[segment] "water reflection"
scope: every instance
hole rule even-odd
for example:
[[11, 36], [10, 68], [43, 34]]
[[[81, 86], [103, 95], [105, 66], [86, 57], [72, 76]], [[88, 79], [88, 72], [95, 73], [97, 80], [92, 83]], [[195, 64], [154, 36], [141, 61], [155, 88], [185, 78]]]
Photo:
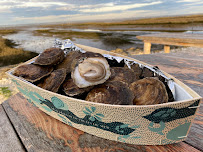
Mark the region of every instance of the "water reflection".
[[[203, 34], [203, 26], [199, 25], [193, 26], [186, 26], [181, 25], [174, 27], [163, 27], [166, 25], [158, 26], [151, 26], [150, 28], [146, 26], [138, 27], [131, 25], [125, 26], [115, 26], [106, 28], [102, 27], [98, 27], [72, 28], [57, 28], [59, 27], [41, 28], [34, 27], [30, 28], [26, 28], [15, 34], [7, 35], [3, 37], [12, 40], [18, 44], [22, 48], [26, 50], [35, 52], [39, 53], [48, 47], [52, 47], [54, 42], [55, 38], [59, 38], [64, 39], [70, 38], [73, 42], [85, 45], [102, 49], [110, 51], [112, 50], [121, 49], [125, 50], [134, 48], [134, 50], [143, 50], [143, 42], [135, 37], [141, 35], [154, 33], [169, 32], [193, 33], [196, 34]], [[152, 44], [152, 52], [163, 49], [163, 45]]]

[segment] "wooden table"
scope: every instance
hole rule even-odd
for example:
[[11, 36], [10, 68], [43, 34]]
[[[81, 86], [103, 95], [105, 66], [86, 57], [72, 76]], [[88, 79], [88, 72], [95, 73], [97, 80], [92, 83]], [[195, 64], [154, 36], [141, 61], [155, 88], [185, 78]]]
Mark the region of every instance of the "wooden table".
[[135, 37], [137, 38], [144, 41], [144, 54], [150, 54], [151, 48], [151, 43], [158, 44], [163, 44], [164, 46], [164, 52], [166, 53], [170, 53], [170, 45], [183, 46], [190, 46], [199, 47], [203, 47], [203, 34], [194, 34], [172, 33], [157, 33], [159, 34], [154, 34], [142, 35]]
[[[132, 152], [156, 152], [160, 151], [169, 152], [194, 152], [203, 151], [203, 107], [202, 102], [199, 112], [198, 112], [190, 131], [187, 140], [184, 142], [162, 146], [142, 146], [126, 144], [95, 137], [97, 136], [90, 135], [65, 124], [49, 116], [26, 101], [26, 99], [20, 94], [18, 94], [13, 96], [2, 104], [0, 107], [0, 152], [19, 152], [23, 151], [36, 152], [58, 152], [62, 151], [71, 152], [125, 152], [123, 151]], [[168, 54], [157, 54], [134, 56], [137, 59], [148, 63], [152, 65], [158, 65], [161, 69], [178, 78], [202, 96], [203, 96], [203, 74], [203, 54], [198, 54], [192, 53], [188, 54], [174, 53]]]

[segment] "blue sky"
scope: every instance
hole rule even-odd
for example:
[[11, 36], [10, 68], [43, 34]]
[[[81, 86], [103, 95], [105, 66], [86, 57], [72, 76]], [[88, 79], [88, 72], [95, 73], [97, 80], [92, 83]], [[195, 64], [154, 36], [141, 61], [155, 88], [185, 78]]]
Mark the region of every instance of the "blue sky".
[[127, 19], [147, 17], [160, 16], [180, 15], [189, 14], [198, 14], [203, 13], [203, 0], [141, 0], [79, 0], [0, 0], [0, 25], [26, 24], [38, 23], [57, 22], [65, 22], [67, 23], [79, 21], [95, 21], [104, 20], [108, 21], [110, 20]]

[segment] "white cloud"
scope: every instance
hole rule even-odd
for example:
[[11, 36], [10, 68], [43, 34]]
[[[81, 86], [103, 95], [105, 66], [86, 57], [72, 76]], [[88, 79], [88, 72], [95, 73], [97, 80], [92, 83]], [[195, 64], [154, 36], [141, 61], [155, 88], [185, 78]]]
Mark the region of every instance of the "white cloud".
[[191, 3], [196, 2], [201, 2], [203, 0], [179, 0], [175, 2], [187, 2]]
[[104, 3], [92, 5], [76, 5], [70, 4], [66, 6], [62, 7], [59, 7], [55, 9], [57, 10], [75, 10], [79, 11], [81, 9], [89, 9], [100, 8], [105, 6], [106, 7], [114, 7], [114, 3], [112, 2], [108, 3]]
[[118, 14], [116, 13], [101, 14], [93, 15], [84, 14], [66, 15], [61, 15], [55, 16], [55, 15], [39, 17], [18, 17], [14, 18], [13, 22], [19, 22], [34, 23], [38, 22], [39, 23], [56, 22], [66, 22], [83, 21], [109, 20], [123, 19], [127, 19], [139, 17], [156, 16], [160, 14], [160, 13], [162, 14], [163, 13], [159, 11], [143, 10], [138, 10], [136, 11], [126, 11]]
[[19, 7], [23, 7], [21, 8], [28, 7], [44, 7], [57, 6], [55, 5], [60, 6], [66, 6], [67, 4], [68, 3], [60, 2], [25, 2], [19, 5], [16, 6]]
[[105, 7], [103, 6], [108, 7], [113, 7], [115, 4], [112, 2], [108, 3], [104, 3], [92, 5], [81, 5], [78, 7], [83, 9], [84, 8], [88, 8], [88, 9], [92, 8], [96, 8]]
[[[183, 2], [187, 4], [184, 4], [184, 6], [197, 6], [203, 4], [203, 1], [201, 0], [180, 0], [176, 2], [181, 3]], [[203, 11], [203, 8], [202, 9]]]
[[4, 8], [5, 9], [6, 7], [8, 11], [9, 9], [14, 8], [21, 8], [36, 7], [43, 7], [58, 6], [66, 6], [69, 4], [64, 2], [47, 1], [36, 1], [32, 0], [28, 1], [14, 0], [10, 0], [4, 1], [6, 0], [1, 0], [0, 3], [0, 10]]
[[17, 4], [16, 2], [6, 1], [2, 0], [1, 2], [0, 0], [0, 12], [10, 12], [10, 9]]
[[95, 12], [107, 12], [118, 11], [122, 11], [130, 9], [142, 7], [152, 5], [161, 4], [162, 2], [160, 1], [156, 1], [158, 2], [144, 3], [131, 4], [125, 5], [114, 5], [113, 8], [111, 4], [111, 6], [104, 6], [93, 8], [81, 9], [78, 11], [87, 13], [92, 12], [90, 13]]
[[[177, 9], [177, 7], [170, 7], [167, 9], [159, 9], [153, 5], [161, 4], [163, 3], [162, 7], [166, 7], [163, 0], [144, 0], [133, 4], [128, 1], [122, 0], [113, 0], [109, 2], [96, 4], [84, 3], [90, 0], [85, 0], [85, 2], [80, 2], [84, 4], [84, 5], [79, 4], [69, 3], [74, 0], [66, 0], [68, 1], [60, 0], [4, 0], [0, 0], [0, 16], [1, 20], [3, 20], [0, 24], [5, 24], [10, 23], [8, 24], [35, 23], [58, 22], [86, 21], [106, 20], [127, 19], [139, 17], [148, 17], [170, 15], [193, 14], [203, 12], [202, 6], [203, 2], [202, 0], [180, 0], [174, 1], [173, 5], [177, 5], [180, 9]], [[20, 10], [15, 11], [15, 8], [20, 8], [21, 11], [24, 8], [28, 8], [31, 7], [38, 7], [48, 11], [46, 14], [49, 13], [49, 6], [53, 11], [58, 10], [63, 10], [56, 13], [68, 13], [65, 15], [54, 15], [34, 17], [23, 17], [18, 16], [18, 11]], [[155, 10], [140, 10], [134, 11], [129, 9], [141, 8], [145, 6], [154, 6]], [[31, 8], [28, 13], [32, 12]], [[71, 11], [72, 14], [67, 14]], [[12, 18], [17, 15], [18, 17]], [[119, 13], [115, 12], [119, 10]], [[77, 12], [79, 14], [73, 14]], [[30, 16], [33, 14], [28, 14]], [[19, 14], [22, 15], [22, 12]], [[4, 14], [7, 13], [7, 15]]]
[[0, 8], [0, 13], [11, 13], [10, 9], [8, 8]]
[[202, 5], [199, 5], [195, 6], [185, 6], [183, 11], [182, 9], [174, 11], [171, 15], [173, 15], [174, 14], [175, 16], [174, 12], [177, 14], [181, 15], [188, 14], [198, 14], [203, 13]]

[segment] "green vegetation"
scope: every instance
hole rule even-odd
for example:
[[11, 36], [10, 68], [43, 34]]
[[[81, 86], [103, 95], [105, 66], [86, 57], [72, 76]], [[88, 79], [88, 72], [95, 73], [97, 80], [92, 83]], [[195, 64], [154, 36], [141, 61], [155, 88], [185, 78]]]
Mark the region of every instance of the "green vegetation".
[[107, 33], [91, 32], [70, 31], [66, 30], [65, 30], [47, 29], [45, 30], [35, 30], [34, 33], [35, 35], [46, 36], [52, 37], [53, 35], [59, 38], [65, 39], [69, 39], [74, 40], [74, 38], [91, 39], [93, 39], [95, 41], [102, 41], [104, 44], [109, 45], [116, 45], [131, 44], [130, 40], [125, 37], [119, 37], [111, 33]]
[[14, 29], [0, 29], [0, 36], [3, 35], [9, 34], [13, 34], [18, 32], [18, 30]]
[[44, 29], [42, 30], [35, 30], [34, 33], [36, 35], [48, 36], [50, 37], [54, 36], [59, 37], [65, 39], [83, 38], [90, 39], [97, 39], [95, 40], [99, 39], [102, 34], [93, 32], [79, 32], [75, 31], [61, 30], [50, 29], [46, 30], [48, 29], [44, 30]]
[[0, 87], [0, 95], [2, 95], [7, 98], [11, 96], [12, 94], [12, 93], [9, 89], [9, 87]]
[[38, 54], [33, 52], [25, 51], [21, 49], [19, 49], [13, 47], [17, 45], [10, 40], [6, 39], [4, 39], [0, 37], [0, 67], [3, 66], [15, 64], [22, 62], [24, 62], [38, 55]]

